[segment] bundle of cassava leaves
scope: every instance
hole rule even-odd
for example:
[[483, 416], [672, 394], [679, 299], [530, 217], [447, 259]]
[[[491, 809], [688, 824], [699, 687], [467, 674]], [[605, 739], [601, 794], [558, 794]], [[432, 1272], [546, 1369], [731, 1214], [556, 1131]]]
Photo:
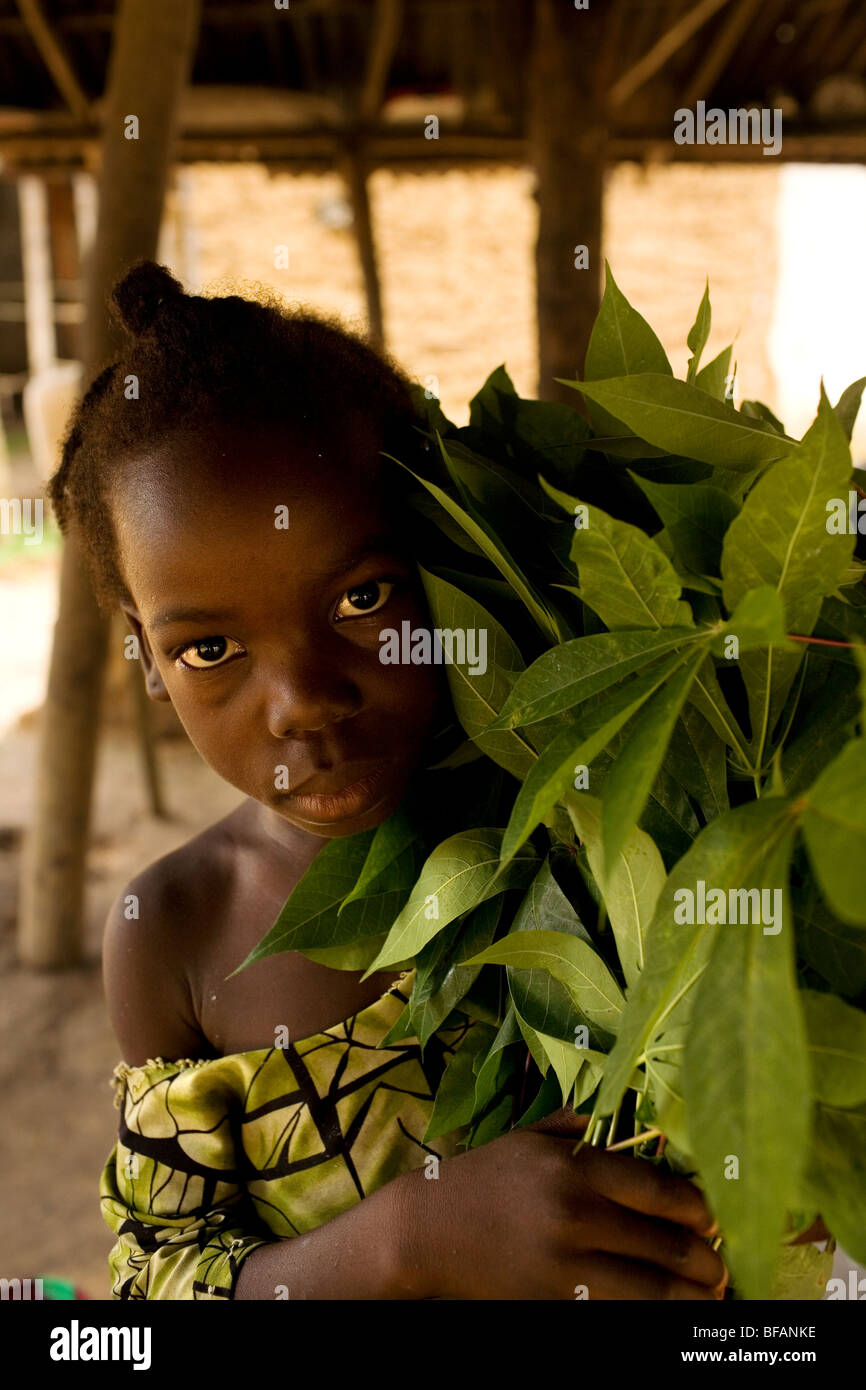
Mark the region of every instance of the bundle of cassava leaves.
[[419, 389], [418, 448], [391, 463], [443, 651], [456, 721], [400, 810], [376, 830], [328, 841], [247, 963], [290, 948], [340, 969], [414, 968], [410, 1002], [384, 1042], [429, 1037], [453, 1015], [477, 1020], [441, 1078], [427, 1140], [465, 1125], [468, 1145], [480, 1144], [569, 1102], [592, 1115], [585, 1142], [628, 1145], [638, 1154], [696, 1176], [719, 1220], [737, 1298], [820, 1298], [833, 1252], [788, 1242], [818, 1216], [853, 1257], [866, 1263], [866, 568], [856, 557], [860, 490], [848, 445], [864, 381], [854, 384], [833, 407], [822, 390], [816, 421], [798, 443], [761, 403], [732, 404], [731, 348], [700, 368], [711, 322], [707, 293], [689, 335], [687, 380], [676, 380], [657, 336], [620, 292], [610, 273], [580, 383], [589, 421], [567, 405], [519, 399], [503, 367], [495, 370], [471, 404], [470, 425], [457, 429]]

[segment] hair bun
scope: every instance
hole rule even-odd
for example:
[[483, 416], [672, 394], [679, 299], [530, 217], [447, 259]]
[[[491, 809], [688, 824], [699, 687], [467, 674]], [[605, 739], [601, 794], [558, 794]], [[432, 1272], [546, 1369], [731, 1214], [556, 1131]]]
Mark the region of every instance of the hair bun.
[[182, 285], [165, 267], [149, 260], [143, 260], [133, 265], [115, 284], [111, 293], [111, 301], [115, 314], [126, 329], [135, 336], [144, 336], [149, 333], [164, 301], [171, 300], [176, 303], [184, 294]]

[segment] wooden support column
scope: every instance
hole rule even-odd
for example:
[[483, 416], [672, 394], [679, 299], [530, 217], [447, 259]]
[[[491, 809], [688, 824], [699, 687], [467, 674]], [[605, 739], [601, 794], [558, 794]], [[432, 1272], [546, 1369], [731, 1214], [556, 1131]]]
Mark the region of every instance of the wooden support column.
[[29, 375], [33, 376], [51, 366], [56, 359], [53, 289], [48, 218], [48, 201], [45, 181], [40, 175], [21, 176], [18, 183], [28, 365]]
[[[46, 699], [42, 712], [35, 822], [24, 853], [19, 948], [21, 962], [38, 966], [64, 966], [82, 959], [84, 879], [102, 685], [108, 645], [109, 623], [98, 611], [76, 542], [73, 537], [66, 542], [62, 558], [59, 605]], [[119, 335], [108, 315], [105, 297], [116, 279], [133, 260], [155, 255], [180, 95], [187, 80], [198, 31], [200, 0], [172, 0], [171, 4], [153, 5], [151, 0], [122, 0], [117, 11], [108, 80], [97, 230], [87, 278], [83, 343], [84, 383], [90, 382], [119, 345]], [[138, 139], [128, 139], [130, 115], [138, 118]]]
[[[362, 142], [355, 128], [345, 141], [344, 151], [338, 163], [353, 212], [353, 222], [365, 290], [370, 342], [375, 348], [383, 348], [385, 341], [380, 281], [368, 187], [368, 166]], [[379, 115], [386, 91], [388, 76], [401, 29], [403, 9], [402, 0], [376, 0], [371, 22], [372, 32], [361, 89], [354, 103], [352, 124], [363, 129], [373, 125]]]
[[[539, 380], [538, 397], [579, 405], [574, 391], [555, 382], [557, 377], [572, 379], [581, 373], [591, 330], [599, 307], [602, 266], [602, 208], [607, 136], [603, 78], [604, 16], [600, 5], [581, 12], [552, 0], [537, 0], [530, 80], [529, 138], [530, 160], [536, 172], [539, 213], [536, 255]], [[576, 246], [587, 247], [588, 268], [576, 269]]]
[[372, 346], [380, 349], [384, 344], [384, 332], [381, 291], [367, 181], [367, 173], [362, 154], [358, 149], [349, 147], [343, 157], [339, 166], [353, 213], [353, 227], [356, 240], [364, 284], [369, 328], [369, 339]]

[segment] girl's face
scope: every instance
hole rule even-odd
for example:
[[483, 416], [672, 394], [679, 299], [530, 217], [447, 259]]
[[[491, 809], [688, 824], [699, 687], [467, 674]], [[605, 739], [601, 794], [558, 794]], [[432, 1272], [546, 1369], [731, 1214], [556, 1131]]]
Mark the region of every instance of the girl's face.
[[302, 831], [325, 838], [353, 834], [381, 823], [399, 806], [437, 716], [447, 705], [447, 687], [441, 667], [380, 662], [380, 630], [427, 627], [430, 621], [415, 567], [388, 526], [380, 497], [371, 482], [377, 446], [369, 426], [360, 420], [341, 445], [300, 446], [281, 432], [220, 429], [206, 439], [175, 436], [133, 463], [116, 486], [113, 503], [122, 572], [135, 602], [122, 606], [138, 639], [150, 697], [171, 702], [196, 749], [224, 779]]

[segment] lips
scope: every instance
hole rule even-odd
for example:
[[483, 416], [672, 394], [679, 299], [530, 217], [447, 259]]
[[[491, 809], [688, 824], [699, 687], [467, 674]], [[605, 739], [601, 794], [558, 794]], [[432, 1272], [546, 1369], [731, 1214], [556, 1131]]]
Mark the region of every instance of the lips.
[[340, 795], [373, 776], [381, 773], [385, 770], [388, 760], [382, 759], [358, 761], [347, 763], [329, 776], [313, 777], [299, 784], [289, 792], [289, 796], [315, 796], [330, 797]]
[[311, 784], [303, 783], [303, 789], [289, 793], [285, 799], [295, 809], [308, 812], [314, 818], [324, 820], [338, 820], [353, 816], [370, 809], [383, 799], [383, 786], [390, 768], [387, 763], [348, 765], [338, 780], [319, 782], [311, 778]]

